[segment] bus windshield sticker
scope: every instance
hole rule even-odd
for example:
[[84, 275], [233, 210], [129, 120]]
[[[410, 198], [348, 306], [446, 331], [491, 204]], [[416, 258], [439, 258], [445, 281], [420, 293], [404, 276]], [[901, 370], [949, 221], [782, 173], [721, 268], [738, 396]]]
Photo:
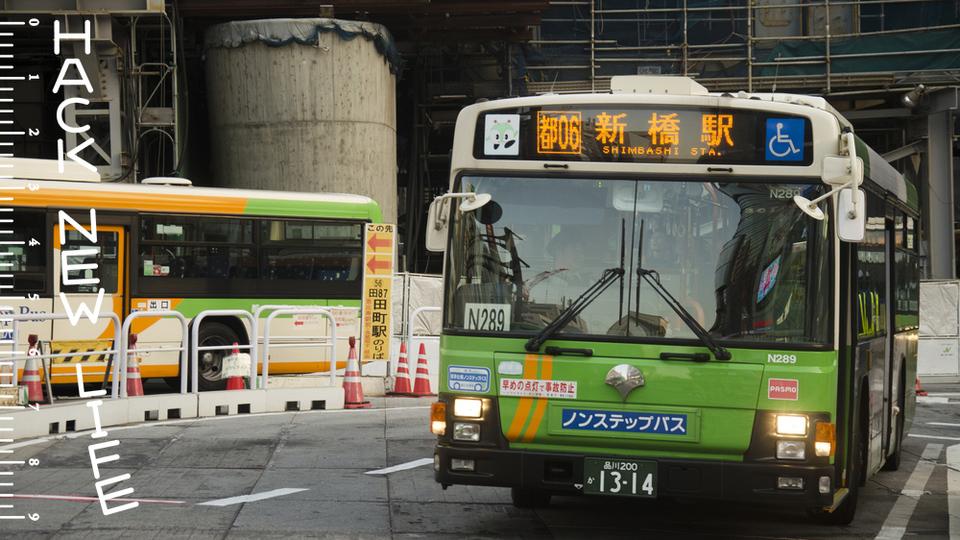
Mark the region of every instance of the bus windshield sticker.
[[511, 304], [465, 303], [465, 311], [466, 329], [471, 330], [504, 332], [510, 331], [511, 321]]
[[519, 146], [518, 142], [520, 134], [520, 114], [487, 114], [485, 120], [484, 154], [488, 156], [519, 156]]
[[447, 377], [449, 390], [456, 391], [484, 393], [490, 391], [490, 369], [482, 367], [476, 367], [452, 365], [448, 367], [448, 373]]
[[777, 277], [779, 272], [781, 256], [777, 256], [762, 272], [760, 278], [760, 282], [758, 288], [756, 304], [760, 304], [762, 301], [773, 288], [776, 283]]
[[674, 435], [687, 435], [687, 414], [666, 414], [646, 412], [612, 411], [575, 409], [563, 408], [561, 422], [561, 430], [582, 430]]
[[523, 367], [522, 363], [517, 361], [503, 361], [498, 364], [498, 373], [502, 375], [521, 375]]
[[802, 161], [804, 157], [804, 138], [805, 124], [803, 119], [791, 118], [769, 118], [766, 122], [766, 135], [765, 158], [769, 161]]
[[768, 399], [775, 400], [790, 400], [795, 401], [799, 399], [799, 384], [797, 379], [786, 379], [770, 378], [768, 381]]
[[500, 379], [500, 395], [514, 397], [530, 397], [564, 399], [577, 399], [577, 385], [576, 381], [562, 381], [546, 380], [524, 379]]

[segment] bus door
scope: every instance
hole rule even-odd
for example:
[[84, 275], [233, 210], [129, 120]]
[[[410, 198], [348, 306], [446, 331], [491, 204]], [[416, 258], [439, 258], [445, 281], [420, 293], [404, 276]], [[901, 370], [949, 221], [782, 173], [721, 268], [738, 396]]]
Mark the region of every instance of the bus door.
[[880, 457], [881, 461], [888, 454], [891, 444], [895, 444], [891, 435], [892, 427], [896, 421], [893, 415], [892, 407], [896, 401], [896, 397], [893, 392], [896, 363], [894, 356], [895, 349], [894, 340], [897, 326], [895, 320], [896, 304], [894, 280], [900, 278], [895, 273], [895, 237], [894, 222], [892, 216], [888, 216], [886, 223], [885, 237], [886, 289], [886, 301], [884, 316], [887, 320], [886, 347], [883, 393], [883, 452]]
[[[126, 228], [118, 225], [102, 225], [98, 223], [95, 244], [88, 238], [89, 228], [82, 232], [69, 225], [65, 227], [65, 241], [61, 245], [60, 225], [53, 226], [54, 266], [54, 313], [72, 313], [77, 323], [66, 320], [54, 320], [53, 335], [46, 352], [74, 355], [52, 359], [53, 383], [75, 383], [75, 365], [82, 364], [85, 380], [101, 381], [109, 356], [105, 352], [113, 347], [114, 328], [112, 322], [103, 319], [90, 323], [89, 314], [116, 313], [122, 322], [125, 312], [125, 276]], [[89, 265], [85, 268], [71, 270], [67, 277], [73, 281], [100, 279], [98, 283], [94, 282], [64, 284], [62, 253], [66, 250], [77, 251], [76, 255], [67, 257], [67, 265]], [[104, 291], [98, 310], [99, 289]]]

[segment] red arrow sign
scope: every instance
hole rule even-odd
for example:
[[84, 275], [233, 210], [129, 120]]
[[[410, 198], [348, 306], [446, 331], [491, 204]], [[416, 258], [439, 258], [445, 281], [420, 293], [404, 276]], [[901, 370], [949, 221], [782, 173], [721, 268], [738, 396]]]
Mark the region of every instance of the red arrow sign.
[[391, 267], [392, 262], [391, 262], [390, 258], [379, 258], [375, 255], [372, 256], [367, 259], [367, 266], [368, 270], [372, 273], [377, 273], [378, 270], [389, 270]]
[[367, 244], [371, 250], [378, 250], [378, 248], [389, 248], [391, 245], [391, 241], [389, 237], [383, 237], [379, 236], [375, 233], [370, 233]]

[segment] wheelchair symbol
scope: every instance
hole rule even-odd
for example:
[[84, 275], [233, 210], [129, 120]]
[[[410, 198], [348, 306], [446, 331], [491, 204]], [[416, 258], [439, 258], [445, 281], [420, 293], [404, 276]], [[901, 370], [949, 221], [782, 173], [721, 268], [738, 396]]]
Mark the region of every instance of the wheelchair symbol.
[[782, 133], [783, 123], [777, 121], [776, 126], [776, 135], [770, 138], [768, 142], [768, 150], [774, 157], [782, 158], [791, 154], [797, 154], [801, 150], [795, 146], [793, 141], [790, 136]]

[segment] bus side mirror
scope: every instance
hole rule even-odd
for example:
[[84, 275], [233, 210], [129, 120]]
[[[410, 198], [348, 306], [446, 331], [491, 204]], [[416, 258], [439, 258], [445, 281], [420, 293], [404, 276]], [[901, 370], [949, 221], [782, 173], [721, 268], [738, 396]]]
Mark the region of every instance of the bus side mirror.
[[428, 251], [435, 252], [441, 252], [445, 251], [447, 239], [447, 234], [449, 219], [450, 199], [441, 196], [434, 199], [429, 207], [425, 235], [425, 246]]
[[837, 226], [838, 236], [842, 241], [854, 243], [863, 242], [865, 235], [866, 217], [866, 209], [865, 194], [863, 190], [850, 187], [839, 191], [837, 201]]

